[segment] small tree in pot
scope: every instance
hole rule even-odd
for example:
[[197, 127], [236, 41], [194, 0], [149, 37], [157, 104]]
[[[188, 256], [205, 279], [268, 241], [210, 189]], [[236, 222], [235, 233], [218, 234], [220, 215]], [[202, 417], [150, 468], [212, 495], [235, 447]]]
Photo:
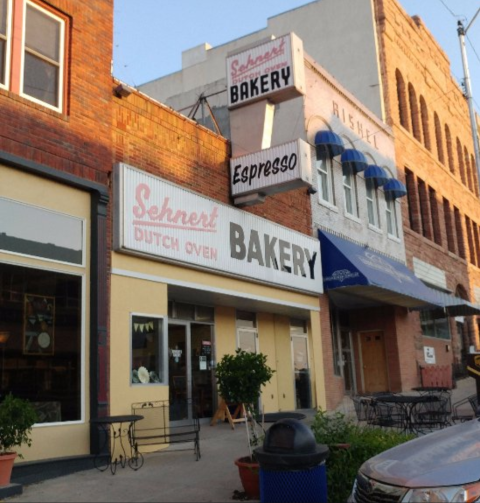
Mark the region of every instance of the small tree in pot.
[[[235, 461], [240, 471], [241, 480], [247, 495], [253, 498], [259, 498], [258, 465], [255, 459], [253, 448], [260, 442], [261, 435], [258, 434], [258, 425], [255, 419], [256, 415], [256, 406], [261, 395], [261, 388], [269, 382], [275, 371], [266, 364], [267, 357], [261, 353], [252, 353], [237, 349], [234, 355], [226, 354], [217, 364], [215, 371], [219, 393], [227, 403], [244, 404], [247, 439], [250, 454]], [[248, 480], [253, 475], [254, 479], [253, 488]]]
[[10, 392], [3, 400], [0, 404], [0, 486], [9, 485], [10, 481], [13, 464], [16, 457], [23, 458], [22, 454], [16, 453], [13, 449], [24, 444], [30, 447], [31, 443], [30, 435], [32, 427], [37, 420], [37, 415], [35, 410], [29, 401], [14, 397]]

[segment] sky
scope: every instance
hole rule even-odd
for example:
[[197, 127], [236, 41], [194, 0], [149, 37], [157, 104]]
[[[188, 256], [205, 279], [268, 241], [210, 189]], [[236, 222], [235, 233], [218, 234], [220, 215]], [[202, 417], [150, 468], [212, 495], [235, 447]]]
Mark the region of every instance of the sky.
[[[214, 47], [267, 27], [267, 18], [306, 4], [309, 0], [244, 0], [237, 2], [226, 0], [114, 0], [114, 38], [113, 75], [133, 87], [180, 70], [182, 52], [206, 42]], [[464, 76], [457, 26], [459, 19], [467, 29], [466, 46], [472, 94], [476, 110], [480, 112], [480, 14], [474, 19], [480, 5], [479, 0], [398, 0], [409, 15], [419, 15], [448, 56], [451, 62], [451, 73], [460, 84]]]

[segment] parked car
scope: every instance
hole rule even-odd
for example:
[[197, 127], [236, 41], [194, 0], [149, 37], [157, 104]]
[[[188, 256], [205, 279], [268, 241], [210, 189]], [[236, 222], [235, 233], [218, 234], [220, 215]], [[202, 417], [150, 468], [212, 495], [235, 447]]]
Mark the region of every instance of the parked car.
[[348, 503], [412, 503], [431, 502], [444, 503], [462, 502], [467, 503], [480, 502], [480, 419], [476, 418], [417, 438], [383, 452], [366, 461], [359, 469]]

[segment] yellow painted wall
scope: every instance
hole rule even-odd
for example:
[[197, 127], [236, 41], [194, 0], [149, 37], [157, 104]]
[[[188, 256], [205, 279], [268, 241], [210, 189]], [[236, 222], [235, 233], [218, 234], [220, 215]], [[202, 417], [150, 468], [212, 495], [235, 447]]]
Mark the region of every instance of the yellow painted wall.
[[139, 279], [122, 277], [113, 275], [111, 285], [111, 324], [110, 347], [110, 411], [111, 415], [131, 413], [131, 403], [152, 400], [168, 400], [168, 386], [159, 384], [147, 384], [137, 385], [131, 384], [131, 348], [130, 317], [131, 313], [166, 317], [168, 312], [168, 300], [167, 285]]
[[310, 352], [312, 380], [312, 391], [314, 398], [313, 403], [318, 408], [326, 409], [325, 377], [323, 367], [323, 349], [322, 345], [320, 319], [317, 312], [311, 312], [310, 318], [309, 347]]
[[[128, 413], [130, 404], [135, 401], [167, 399], [168, 395], [166, 387], [140, 385], [136, 387], [128, 386], [130, 359], [129, 313], [133, 311], [140, 313], [166, 315], [168, 307], [168, 280], [183, 281], [187, 284], [236, 292], [240, 297], [242, 292], [250, 295], [300, 304], [313, 309], [318, 308], [318, 297], [303, 294], [232, 278], [119, 253], [113, 253], [112, 265], [114, 271], [112, 281], [111, 334], [111, 413]], [[268, 356], [268, 364], [276, 371], [270, 383], [262, 390], [262, 402], [265, 412], [295, 409], [296, 404], [292, 363], [289, 317], [260, 312], [257, 315], [259, 342], [259, 350]], [[234, 354], [236, 347], [236, 308], [215, 305], [215, 355], [217, 363], [226, 353]], [[318, 311], [310, 311], [311, 322], [310, 355], [313, 376], [324, 376], [320, 341], [320, 328]], [[313, 403], [319, 402], [318, 395], [325, 397], [323, 377], [320, 381], [312, 383]], [[128, 277], [135, 274], [144, 275], [153, 280]], [[315, 373], [314, 364], [321, 370]]]
[[[89, 257], [91, 228], [90, 221], [90, 194], [56, 182], [48, 180], [11, 168], [0, 165], [0, 197], [6, 197], [21, 202], [84, 219], [86, 227], [86, 242], [85, 246], [86, 256], [86, 267], [84, 268], [42, 260], [6, 253], [0, 253], [0, 261], [20, 265], [25, 265], [39, 269], [59, 271], [72, 274], [84, 276], [84, 302], [85, 314], [83, 331], [84, 337], [84, 349], [85, 359], [83, 372], [84, 394], [83, 406], [85, 418], [89, 418], [89, 363], [88, 359], [89, 351], [90, 302], [89, 291], [90, 255]], [[24, 462], [45, 459], [88, 454], [90, 447], [90, 423], [84, 419], [74, 424], [41, 425], [34, 426], [31, 434], [32, 444], [30, 448], [23, 446], [15, 450], [23, 454], [24, 460], [17, 458], [16, 462]], [[36, 358], [29, 355], [29, 359]]]
[[290, 332], [290, 322], [288, 317], [283, 317], [277, 316], [275, 326], [277, 353], [277, 369], [279, 410], [293, 410], [296, 408], [295, 397], [294, 378], [293, 374]]
[[262, 389], [261, 402], [264, 412], [278, 411], [278, 378], [276, 357], [275, 332], [275, 315], [267, 313], [257, 313], [258, 343], [258, 348], [260, 352], [267, 356], [267, 363], [275, 372], [270, 382], [265, 385]]

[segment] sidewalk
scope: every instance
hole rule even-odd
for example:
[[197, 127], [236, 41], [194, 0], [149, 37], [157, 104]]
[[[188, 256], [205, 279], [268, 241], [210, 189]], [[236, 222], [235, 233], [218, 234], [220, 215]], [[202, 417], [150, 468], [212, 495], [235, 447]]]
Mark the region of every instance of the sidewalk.
[[[136, 472], [127, 467], [123, 469], [119, 468], [114, 476], [110, 471], [100, 472], [94, 468], [69, 475], [26, 486], [22, 495], [12, 497], [5, 500], [12, 503], [29, 502], [169, 502], [232, 502], [234, 490], [243, 492], [237, 468], [233, 463], [236, 458], [248, 455], [248, 448], [245, 425], [239, 422], [233, 431], [227, 423], [220, 423], [212, 427], [207, 423], [202, 425], [201, 434], [201, 449], [202, 457], [197, 463], [192, 450], [183, 451], [171, 450], [146, 455], [143, 467]], [[470, 377], [459, 381], [452, 393], [452, 403], [477, 392], [475, 380]], [[352, 402], [348, 397], [338, 410], [355, 416]], [[307, 425], [313, 417], [307, 417]]]

